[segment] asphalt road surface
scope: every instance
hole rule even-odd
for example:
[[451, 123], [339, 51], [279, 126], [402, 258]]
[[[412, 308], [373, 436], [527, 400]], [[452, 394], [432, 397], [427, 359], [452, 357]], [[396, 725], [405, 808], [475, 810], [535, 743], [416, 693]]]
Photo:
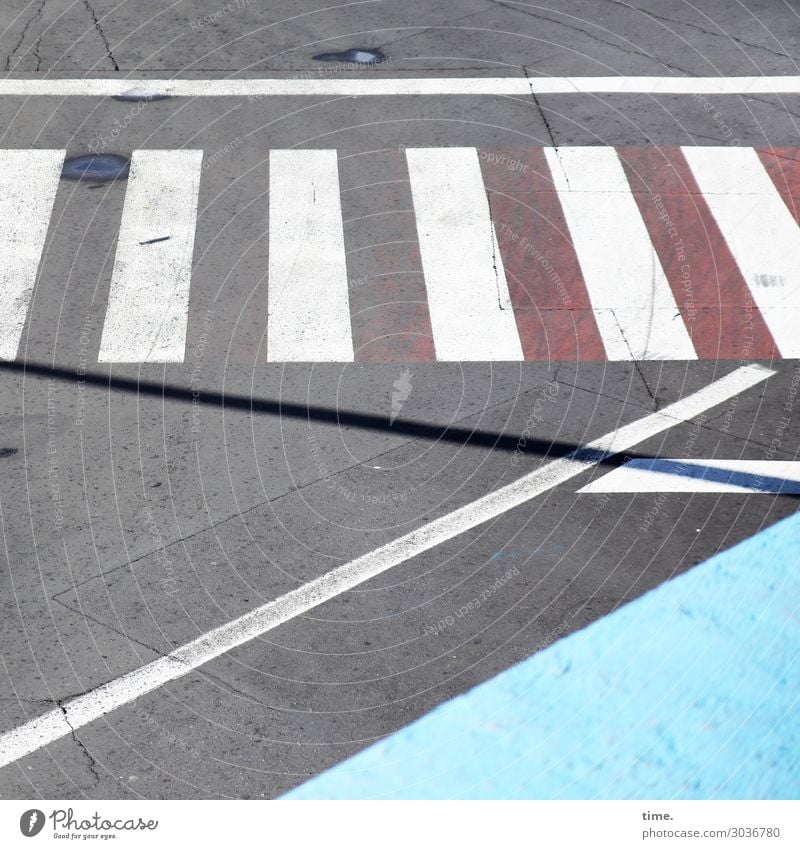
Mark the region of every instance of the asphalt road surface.
[[[0, 775], [4, 798], [274, 798], [553, 642], [797, 510], [796, 495], [764, 492], [577, 492], [630, 457], [791, 462], [798, 446], [796, 321], [800, 305], [795, 197], [800, 196], [799, 95], [762, 90], [751, 94], [547, 91], [546, 81], [568, 77], [770, 77], [797, 74], [800, 20], [789, 3], [668, 2], [395, 2], [137, 1], [7, 0], [0, 10], [0, 101], [4, 316], [0, 321], [1, 725], [7, 754]], [[707, 388], [751, 362], [767, 368], [752, 382], [536, 493], [460, 525], [457, 511], [608, 434]], [[214, 630], [379, 549], [382, 567], [314, 602], [313, 594], [251, 634], [229, 636], [195, 663], [169, 657]], [[129, 177], [113, 181], [61, 179], [63, 158], [92, 153], [133, 158]], [[150, 101], [64, 91], [58, 81], [90, 79], [170, 94]], [[314, 55], [356, 48], [382, 50], [379, 64], [315, 61]], [[180, 670], [139, 686], [121, 677], [165, 657]], [[383, 80], [432, 81], [430, 94], [371, 93]], [[389, 557], [381, 547], [429, 526], [441, 535]], [[187, 93], [165, 93], [163, 80], [198, 81]], [[95, 694], [85, 717], [68, 706], [82, 694]], [[461, 77], [479, 81], [470, 93], [447, 91]], [[242, 89], [201, 88], [207, 80], [243, 82]], [[286, 81], [288, 88], [264, 94], [259, 80]], [[112, 682], [112, 704], [96, 700], [97, 687]], [[42, 89], [13, 89], [13, 81], [41, 81]]]

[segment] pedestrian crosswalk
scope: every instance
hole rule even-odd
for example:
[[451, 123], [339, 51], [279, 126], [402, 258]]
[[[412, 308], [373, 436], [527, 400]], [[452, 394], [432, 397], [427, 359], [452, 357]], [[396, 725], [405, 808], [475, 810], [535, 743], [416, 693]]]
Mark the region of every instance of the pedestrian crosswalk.
[[271, 151], [269, 159], [270, 180], [268, 305], [267, 332], [268, 360], [273, 361], [349, 361], [354, 358], [348, 296], [348, 281], [336, 151], [331, 150]]
[[[267, 362], [375, 362], [361, 352], [379, 336], [382, 361], [431, 358], [439, 361], [772, 359], [800, 357], [800, 337], [795, 328], [800, 312], [800, 158], [797, 151], [738, 147], [626, 148], [586, 146], [492, 151], [469, 147], [404, 148], [401, 182], [406, 183], [424, 289], [407, 294], [419, 326], [394, 327], [392, 318], [403, 299], [402, 285], [365, 324], [354, 311], [350, 247], [342, 200], [341, 163], [334, 149], [269, 150], [263, 162], [265, 327]], [[191, 301], [197, 294], [192, 275], [203, 168], [203, 150], [134, 150], [96, 350], [98, 363], [179, 363], [185, 361]], [[66, 152], [59, 150], [2, 150], [0, 160], [0, 360], [17, 359], [36, 284], [41, 285], [42, 259]], [[430, 345], [408, 342], [414, 335], [430, 337]]]
[[[31, 299], [57, 188], [63, 153], [47, 150], [6, 150], [0, 156], [0, 232], [3, 236], [0, 251], [0, 360], [11, 360], [15, 358]], [[20, 174], [26, 174], [26, 180], [20, 179]]]
[[680, 318], [675, 298], [659, 261], [655, 256], [646, 227], [632, 194], [621, 162], [613, 149], [604, 147], [573, 147], [564, 149], [549, 149], [545, 152], [578, 258], [607, 357], [613, 360], [667, 359], [688, 360], [697, 358], [687, 330]]
[[[202, 158], [202, 151], [181, 150], [165, 151], [140, 150], [133, 153], [99, 354], [100, 362], [180, 362], [184, 359], [192, 261]], [[169, 233], [169, 238], [155, 241], [152, 233]]]
[[800, 356], [800, 335], [797, 331], [798, 290], [795, 282], [800, 264], [800, 230], [795, 219], [782, 199], [754, 150], [745, 148], [726, 150], [724, 156], [715, 155], [713, 149], [689, 148], [685, 150], [686, 159], [743, 276], [750, 286], [753, 299], [766, 322], [782, 355], [793, 358]]
[[522, 351], [497, 240], [483, 183], [477, 150], [469, 148], [453, 149], [409, 149], [407, 153], [410, 180], [436, 353], [439, 359], [454, 361], [479, 360], [522, 360]]

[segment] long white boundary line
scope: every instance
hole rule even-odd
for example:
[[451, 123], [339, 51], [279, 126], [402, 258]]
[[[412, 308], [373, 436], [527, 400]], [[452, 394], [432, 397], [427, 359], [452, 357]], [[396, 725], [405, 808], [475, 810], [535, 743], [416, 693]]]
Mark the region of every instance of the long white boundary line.
[[550, 462], [517, 480], [335, 569], [176, 649], [172, 653], [63, 703], [61, 707], [0, 735], [0, 767], [7, 765], [161, 686], [187, 674], [192, 670], [384, 572], [454, 537], [486, 522], [575, 477], [603, 460], [698, 415], [771, 377], [776, 372], [761, 366], [748, 364], [685, 398], [601, 437], [563, 457]]
[[119, 96], [133, 89], [140, 88], [180, 97], [252, 97], [305, 95], [326, 96], [395, 95], [480, 95], [523, 96], [533, 94], [742, 94], [800, 94], [800, 76], [716, 77], [612, 76], [608, 77], [544, 77], [540, 78], [508, 77], [361, 78], [311, 79], [133, 79], [0, 79], [0, 96]]

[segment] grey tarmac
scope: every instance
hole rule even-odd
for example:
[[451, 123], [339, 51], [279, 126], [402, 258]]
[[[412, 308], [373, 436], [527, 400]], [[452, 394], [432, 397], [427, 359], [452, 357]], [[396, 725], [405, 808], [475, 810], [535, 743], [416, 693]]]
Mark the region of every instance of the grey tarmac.
[[[95, 97], [0, 97], [0, 147], [131, 154], [131, 150], [193, 148], [205, 151], [184, 364], [98, 364], [97, 356], [126, 183], [60, 182], [38, 281], [16, 363], [0, 363], [0, 646], [0, 731], [11, 729], [309, 580], [490, 492], [548, 461], [559, 446], [578, 446], [698, 390], [738, 366], [732, 361], [279, 364], [266, 362], [267, 240], [264, 217], [269, 150], [300, 147], [338, 150], [351, 285], [381, 296], [374, 249], [407, 240], [410, 187], [387, 166], [407, 147], [472, 146], [482, 150], [568, 145], [659, 146], [701, 145], [792, 146], [797, 142], [800, 95], [715, 96], [713, 111], [691, 95], [569, 95], [499, 97], [200, 97], [131, 102]], [[410, 560], [0, 770], [0, 798], [273, 798], [638, 595], [796, 511], [796, 499], [766, 495], [588, 495], [576, 493], [598, 469]], [[303, 78], [797, 75], [800, 27], [796, 11], [780, 0], [748, 4], [661, 2], [376, 2], [213, 0], [170, 4], [9, 0], [0, 11], [0, 58], [10, 78]], [[738, 398], [635, 447], [647, 456], [795, 459], [800, 420], [780, 423], [798, 380], [798, 362], [778, 360], [774, 377]], [[313, 54], [379, 47], [387, 61], [367, 66], [322, 65]], [[411, 387], [392, 425], [392, 391], [404, 367]], [[419, 265], [410, 269], [408, 293], [420, 285]], [[486, 603], [458, 613], [490, 590]]]

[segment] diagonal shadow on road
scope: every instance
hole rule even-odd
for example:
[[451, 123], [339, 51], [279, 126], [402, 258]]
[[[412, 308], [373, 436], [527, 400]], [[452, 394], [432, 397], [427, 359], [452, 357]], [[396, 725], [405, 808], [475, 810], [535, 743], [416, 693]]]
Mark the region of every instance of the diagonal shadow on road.
[[[127, 392], [186, 403], [248, 411], [253, 414], [295, 418], [327, 424], [388, 433], [433, 441], [439, 441], [553, 459], [578, 454], [592, 459], [598, 465], [616, 469], [632, 459], [660, 460], [656, 455], [630, 451], [622, 455], [616, 454], [598, 457], [599, 452], [574, 442], [533, 438], [493, 431], [439, 425], [432, 423], [398, 418], [390, 425], [386, 416], [345, 409], [259, 398], [235, 393], [218, 393], [151, 381], [111, 376], [107, 373], [88, 372], [77, 375], [74, 368], [63, 368], [45, 363], [0, 361], [0, 371], [43, 376], [64, 381], [82, 380], [87, 384], [104, 387], [116, 392]], [[712, 481], [718, 470], [702, 466], [693, 466], [693, 477], [702, 476], [706, 471]], [[658, 470], [687, 476], [680, 463], [674, 467], [665, 467]], [[800, 499], [800, 493], [780, 492], [781, 497]]]

